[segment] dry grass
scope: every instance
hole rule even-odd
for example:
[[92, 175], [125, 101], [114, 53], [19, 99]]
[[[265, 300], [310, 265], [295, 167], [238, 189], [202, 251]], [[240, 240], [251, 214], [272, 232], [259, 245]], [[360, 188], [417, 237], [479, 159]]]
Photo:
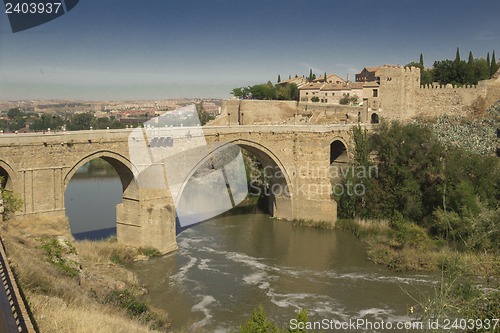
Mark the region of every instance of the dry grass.
[[[111, 239], [101, 242], [74, 242], [71, 236], [67, 219], [29, 218], [18, 218], [3, 223], [1, 232], [11, 264], [19, 283], [25, 294], [41, 332], [69, 332], [73, 333], [102, 332], [165, 332], [169, 326], [166, 315], [155, 310], [148, 311], [147, 316], [132, 316], [127, 310], [115, 305], [106, 303], [106, 297], [111, 291], [126, 290], [135, 295], [144, 294], [145, 290], [138, 285], [134, 274], [122, 266], [110, 260], [114, 256], [123, 262], [133, 260], [138, 251], [124, 246]], [[48, 262], [40, 245], [40, 237], [64, 236], [76, 247], [82, 270], [77, 277], [66, 276], [60, 268]], [[162, 322], [158, 331], [147, 327]]]
[[140, 333], [155, 332], [131, 319], [128, 318], [126, 313], [88, 300], [88, 304], [78, 304], [77, 302], [67, 303], [63, 298], [54, 297], [38, 294], [28, 294], [29, 301], [31, 309], [35, 315], [35, 319], [39, 325], [40, 331], [45, 333], [59, 333], [63, 332], [86, 333], [98, 333], [121, 332], [125, 333], [134, 332]]

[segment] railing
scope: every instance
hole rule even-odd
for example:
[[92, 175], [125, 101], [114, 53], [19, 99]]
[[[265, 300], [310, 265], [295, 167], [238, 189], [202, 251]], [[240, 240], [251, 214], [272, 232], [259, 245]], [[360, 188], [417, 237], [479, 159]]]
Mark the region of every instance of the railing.
[[7, 258], [2, 240], [0, 238], [0, 276], [1, 280], [0, 293], [0, 332], [11, 333], [34, 333], [36, 332], [29, 316], [27, 309], [21, 296], [13, 275], [6, 259]]

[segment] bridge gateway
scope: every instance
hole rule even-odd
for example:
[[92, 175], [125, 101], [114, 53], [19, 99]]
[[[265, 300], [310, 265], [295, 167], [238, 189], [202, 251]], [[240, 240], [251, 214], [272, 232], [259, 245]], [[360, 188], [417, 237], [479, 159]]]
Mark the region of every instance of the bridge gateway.
[[[120, 242], [136, 246], [153, 246], [165, 253], [176, 249], [175, 205], [167, 189], [152, 189], [140, 188], [134, 178], [134, 169], [138, 167], [133, 165], [129, 150], [128, 140], [131, 130], [101, 130], [36, 134], [4, 134], [0, 136], [0, 175], [5, 178], [5, 187], [23, 199], [23, 205], [19, 215], [65, 216], [64, 199], [65, 189], [74, 173], [84, 164], [95, 158], [102, 158], [110, 163], [118, 173], [123, 187], [122, 203], [117, 206], [117, 238]], [[286, 183], [289, 193], [279, 193], [271, 198], [273, 216], [286, 219], [304, 219], [336, 223], [337, 203], [331, 199], [331, 180], [327, 171], [332, 163], [343, 163], [349, 154], [351, 125], [308, 126], [304, 125], [224, 126], [203, 127], [203, 131], [208, 145], [226, 142], [236, 144], [254, 154], [264, 166], [269, 166], [281, 172], [284, 177], [273, 181]], [[331, 151], [339, 148], [339, 152]], [[337, 161], [336, 156], [342, 159]]]

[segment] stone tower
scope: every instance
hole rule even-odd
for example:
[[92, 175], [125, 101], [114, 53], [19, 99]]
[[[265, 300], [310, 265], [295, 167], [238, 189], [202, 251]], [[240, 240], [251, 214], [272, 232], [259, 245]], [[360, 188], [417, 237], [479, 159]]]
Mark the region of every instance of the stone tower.
[[385, 65], [380, 70], [380, 106], [382, 110], [380, 115], [386, 119], [393, 120], [406, 120], [416, 116], [417, 91], [420, 87], [420, 69], [415, 67], [389, 66]]

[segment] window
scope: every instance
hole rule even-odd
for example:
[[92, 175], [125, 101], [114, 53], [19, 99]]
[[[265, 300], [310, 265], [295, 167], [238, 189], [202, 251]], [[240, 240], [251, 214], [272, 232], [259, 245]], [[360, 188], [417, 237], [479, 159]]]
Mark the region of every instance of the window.
[[378, 97], [378, 89], [373, 89], [373, 97]]

